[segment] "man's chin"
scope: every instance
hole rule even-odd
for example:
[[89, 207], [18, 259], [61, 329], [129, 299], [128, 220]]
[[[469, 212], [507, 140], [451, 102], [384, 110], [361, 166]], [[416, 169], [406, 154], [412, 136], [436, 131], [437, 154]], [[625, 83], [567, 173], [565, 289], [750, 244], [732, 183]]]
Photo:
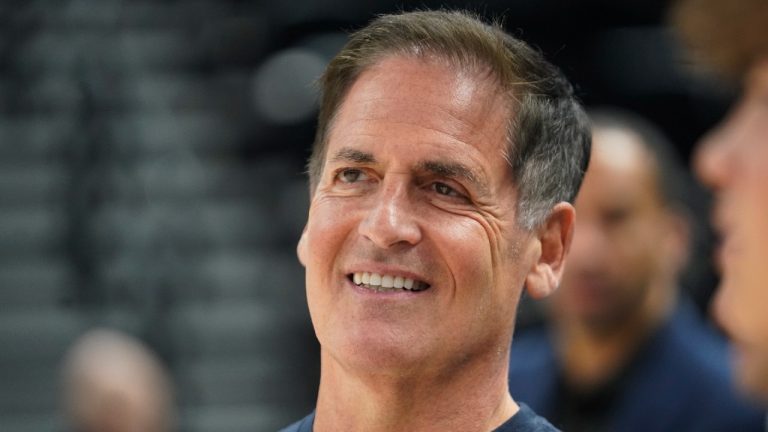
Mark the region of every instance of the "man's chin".
[[761, 353], [755, 352], [743, 347], [738, 347], [733, 349], [732, 353], [733, 363], [733, 370], [736, 376], [736, 381], [742, 392], [752, 399], [760, 401], [764, 403], [768, 403], [768, 353]]
[[617, 326], [625, 317], [621, 314], [614, 312], [617, 308], [610, 305], [589, 305], [592, 307], [585, 307], [573, 312], [576, 321], [591, 332], [600, 333], [609, 332]]
[[430, 357], [425, 353], [430, 350], [421, 344], [407, 338], [396, 338], [379, 335], [356, 335], [359, 337], [349, 337], [328, 347], [333, 358], [347, 370], [354, 370], [360, 373], [367, 373], [379, 375], [388, 374], [403, 374], [418, 367], [418, 365], [426, 363], [425, 358]]

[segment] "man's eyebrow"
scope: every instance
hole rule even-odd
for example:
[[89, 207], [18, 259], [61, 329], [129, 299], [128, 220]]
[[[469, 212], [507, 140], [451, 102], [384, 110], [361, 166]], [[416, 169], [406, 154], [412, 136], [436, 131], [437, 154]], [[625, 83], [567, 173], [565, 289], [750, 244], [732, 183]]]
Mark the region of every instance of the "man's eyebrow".
[[362, 164], [367, 163], [375, 163], [376, 161], [375, 157], [370, 153], [364, 152], [359, 150], [348, 148], [342, 148], [333, 155], [330, 162], [353, 162]]
[[419, 169], [430, 172], [441, 177], [462, 179], [467, 181], [480, 190], [481, 193], [486, 193], [489, 187], [484, 177], [472, 169], [465, 165], [457, 162], [435, 161], [425, 161], [419, 164]]

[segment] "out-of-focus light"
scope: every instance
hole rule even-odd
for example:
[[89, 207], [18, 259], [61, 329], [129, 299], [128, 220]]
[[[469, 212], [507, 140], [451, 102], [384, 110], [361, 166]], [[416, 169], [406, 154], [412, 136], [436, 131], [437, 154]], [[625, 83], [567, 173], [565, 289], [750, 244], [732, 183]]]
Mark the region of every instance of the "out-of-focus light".
[[279, 124], [291, 124], [299, 122], [305, 119], [315, 111], [316, 93], [313, 87], [313, 83], [322, 73], [325, 67], [325, 61], [320, 55], [308, 50], [294, 48], [279, 52], [265, 61], [255, 73], [253, 87], [254, 104], [258, 112], [268, 121]]

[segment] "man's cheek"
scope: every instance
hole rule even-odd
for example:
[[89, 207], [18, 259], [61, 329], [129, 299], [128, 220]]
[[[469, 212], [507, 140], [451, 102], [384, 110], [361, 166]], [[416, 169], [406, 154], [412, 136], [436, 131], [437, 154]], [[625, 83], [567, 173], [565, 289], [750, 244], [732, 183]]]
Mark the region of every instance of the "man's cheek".
[[344, 215], [339, 209], [329, 205], [316, 206], [311, 216], [308, 225], [308, 246], [311, 250], [313, 254], [323, 256], [334, 246], [341, 237], [345, 228]]
[[[470, 219], [454, 226], [454, 230], [446, 231], [451, 234], [450, 249], [447, 253], [449, 258], [454, 257], [460, 257], [452, 267], [454, 276], [458, 279], [459, 289], [463, 286], [471, 286], [473, 291], [480, 289], [490, 288], [494, 282], [496, 257], [494, 257], [495, 243], [488, 235], [492, 233], [487, 226]], [[474, 292], [470, 295], [481, 295], [481, 293]]]
[[[768, 267], [765, 263], [768, 252], [768, 221], [765, 216], [768, 212], [768, 199], [761, 196], [754, 199], [749, 210], [748, 220], [744, 222], [745, 232], [743, 238], [742, 253], [732, 264], [735, 278], [748, 289], [754, 292], [755, 304], [765, 305], [768, 300]], [[764, 317], [763, 324], [768, 324], [768, 315], [757, 313]]]
[[468, 274], [480, 273], [483, 274], [491, 261], [490, 256], [493, 242], [489, 237], [488, 227], [473, 218], [463, 218], [459, 221], [456, 221], [445, 228], [440, 230], [449, 240], [448, 244], [452, 245], [451, 248], [457, 249], [455, 255], [463, 258], [461, 266]]

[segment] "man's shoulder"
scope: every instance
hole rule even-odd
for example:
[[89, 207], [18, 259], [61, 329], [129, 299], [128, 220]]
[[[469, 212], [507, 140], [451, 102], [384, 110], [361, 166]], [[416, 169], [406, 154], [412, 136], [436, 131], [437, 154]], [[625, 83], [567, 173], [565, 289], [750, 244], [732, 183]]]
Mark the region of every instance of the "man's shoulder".
[[556, 428], [544, 418], [538, 415], [526, 405], [521, 403], [519, 406], [519, 411], [503, 424], [492, 432], [559, 432]]
[[[636, 361], [626, 383], [619, 415], [621, 425], [615, 429], [628, 428], [632, 425], [642, 425], [647, 430], [690, 430], [705, 431], [728, 430], [761, 430], [764, 419], [763, 413], [743, 399], [735, 390], [730, 369], [726, 342], [702, 318], [691, 304], [681, 304], [665, 326], [661, 328]], [[648, 416], [647, 412], [653, 412], [654, 416]]]
[[667, 324], [658, 331], [654, 341], [646, 349], [646, 359], [647, 367], [660, 373], [663, 371], [675, 379], [671, 382], [688, 382], [687, 386], [678, 390], [696, 393], [709, 389], [728, 390], [731, 386], [731, 374], [727, 341], [706, 322], [691, 303], [681, 302]]
[[314, 417], [315, 413], [313, 412], [301, 420], [300, 420], [280, 430], [279, 432], [311, 432], [314, 421]]
[[[520, 404], [520, 410], [513, 416], [493, 432], [557, 432], [559, 431], [545, 419], [539, 416], [524, 404]], [[304, 418], [280, 430], [279, 432], [311, 432], [314, 420], [314, 412]]]

